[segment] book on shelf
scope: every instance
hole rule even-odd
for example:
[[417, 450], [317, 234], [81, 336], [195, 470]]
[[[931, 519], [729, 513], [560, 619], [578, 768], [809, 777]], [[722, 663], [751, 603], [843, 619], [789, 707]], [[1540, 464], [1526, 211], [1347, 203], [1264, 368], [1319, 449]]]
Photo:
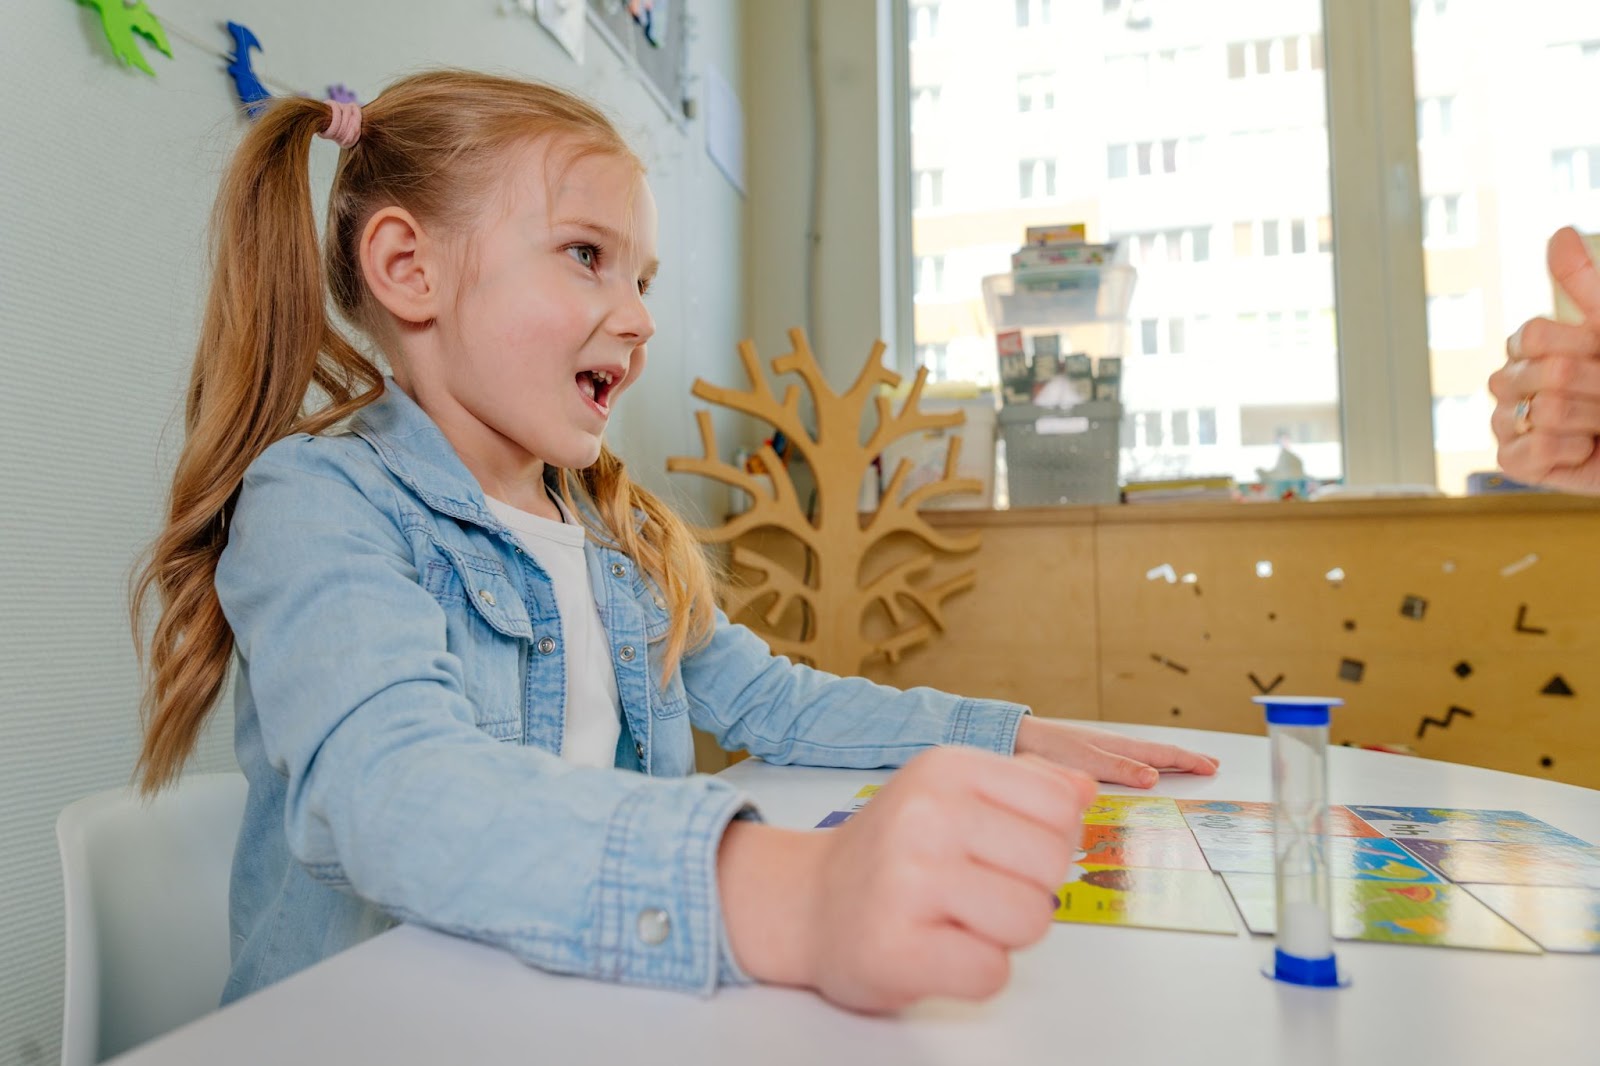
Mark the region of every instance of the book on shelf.
[[1123, 486], [1122, 494], [1124, 503], [1147, 503], [1177, 501], [1233, 500], [1237, 494], [1237, 483], [1231, 475], [1214, 475], [1131, 481]]

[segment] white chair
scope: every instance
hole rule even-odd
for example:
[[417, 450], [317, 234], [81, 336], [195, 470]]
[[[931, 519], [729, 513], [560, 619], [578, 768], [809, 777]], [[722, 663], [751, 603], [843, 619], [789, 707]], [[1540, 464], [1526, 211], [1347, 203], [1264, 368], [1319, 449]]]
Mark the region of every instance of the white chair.
[[62, 1053], [62, 1066], [91, 1066], [203, 1015], [217, 1006], [230, 966], [228, 896], [231, 863], [246, 796], [246, 780], [240, 773], [190, 774], [148, 803], [128, 789], [110, 790], [75, 801], [63, 810], [56, 823], [65, 890], [66, 974]]

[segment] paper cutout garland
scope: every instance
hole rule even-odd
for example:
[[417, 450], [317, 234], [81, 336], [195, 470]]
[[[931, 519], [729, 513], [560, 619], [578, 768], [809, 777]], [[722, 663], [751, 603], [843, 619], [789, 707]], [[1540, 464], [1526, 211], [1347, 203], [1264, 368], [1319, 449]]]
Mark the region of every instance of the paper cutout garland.
[[124, 0], [77, 0], [78, 3], [95, 9], [114, 55], [125, 64], [131, 65], [154, 77], [155, 72], [143, 55], [134, 38], [135, 34], [143, 37], [170, 60], [173, 53], [159, 21], [142, 0], [130, 8], [124, 5]]
[[229, 75], [233, 78], [238, 96], [252, 119], [257, 117], [271, 94], [261, 82], [252, 67], [251, 50], [261, 51], [261, 45], [251, 30], [239, 23], [228, 21], [226, 27], [234, 42], [234, 51], [226, 68]]

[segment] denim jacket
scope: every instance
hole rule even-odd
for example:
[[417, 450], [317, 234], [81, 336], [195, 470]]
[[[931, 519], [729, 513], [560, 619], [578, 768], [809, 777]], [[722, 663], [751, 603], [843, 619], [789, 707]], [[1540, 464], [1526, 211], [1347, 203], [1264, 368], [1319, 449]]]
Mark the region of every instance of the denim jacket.
[[714, 637], [661, 683], [660, 641], [670, 622], [660, 596], [629, 557], [589, 540], [586, 550], [591, 587], [610, 645], [624, 719], [616, 769], [577, 768], [560, 760], [564, 712], [563, 634], [549, 579], [487, 508], [480, 487], [428, 416], [393, 383], [339, 435], [292, 435], [269, 448], [247, 471], [216, 574], [216, 589], [237, 643], [236, 751], [250, 788], [230, 886], [233, 970], [222, 1000], [238, 999], [403, 920], [498, 945], [537, 967], [612, 981], [702, 991], [744, 980], [728, 948], [718, 897], [715, 855], [729, 820], [754, 814], [749, 798], [721, 779], [695, 773], [691, 723], [768, 761], [863, 768], [894, 766], [932, 745], [964, 744], [1009, 754], [1024, 707], [836, 677], [773, 656], [757, 636], [718, 613]]

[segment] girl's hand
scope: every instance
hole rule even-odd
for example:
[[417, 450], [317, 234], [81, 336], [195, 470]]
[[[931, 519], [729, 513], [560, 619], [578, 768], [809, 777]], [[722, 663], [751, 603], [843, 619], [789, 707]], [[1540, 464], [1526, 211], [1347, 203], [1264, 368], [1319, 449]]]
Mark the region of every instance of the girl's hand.
[[1543, 318], [1531, 319], [1507, 340], [1508, 363], [1489, 378], [1488, 386], [1497, 401], [1490, 423], [1499, 444], [1498, 465], [1518, 481], [1589, 494], [1600, 494], [1600, 332], [1600, 276], [1577, 232], [1565, 227], [1552, 236], [1547, 250], [1550, 275], [1580, 310], [1582, 324], [1562, 323]]
[[921, 754], [906, 764], [865, 808], [834, 830], [797, 833], [740, 821], [731, 824], [718, 857], [725, 919], [736, 958], [759, 980], [814, 988], [836, 1004], [870, 1013], [896, 1010], [931, 995], [979, 1000], [997, 993], [1009, 979], [1011, 951], [1033, 944], [1048, 932], [1056, 905], [1053, 895], [1064, 881], [1081, 840], [1081, 814], [1096, 793], [1092, 780], [1034, 759], [1010, 759], [973, 749], [943, 748]]
[[1170, 745], [1141, 740], [1063, 720], [1025, 716], [1019, 724], [1015, 748], [1017, 755], [1033, 755], [1088, 774], [1104, 782], [1142, 788], [1153, 787], [1158, 781], [1161, 768], [1205, 775], [1214, 775], [1220, 763], [1216, 758]]

